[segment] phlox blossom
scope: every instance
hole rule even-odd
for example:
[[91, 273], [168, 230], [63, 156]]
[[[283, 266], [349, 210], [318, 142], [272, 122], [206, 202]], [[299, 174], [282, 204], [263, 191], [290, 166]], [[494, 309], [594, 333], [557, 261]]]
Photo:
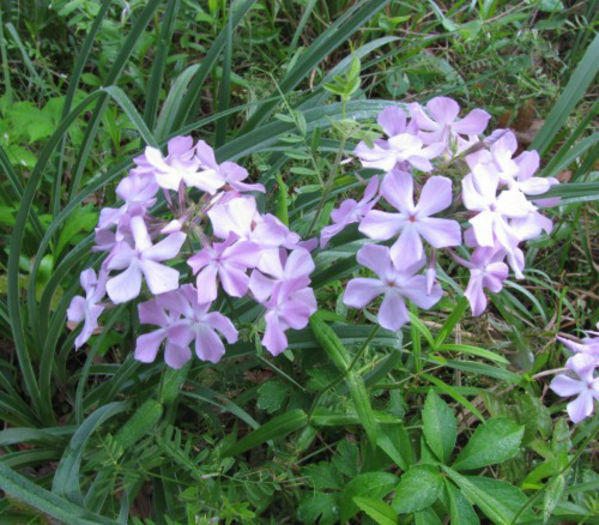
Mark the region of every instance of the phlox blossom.
[[424, 183], [418, 204], [414, 204], [413, 194], [414, 188], [413, 178], [411, 174], [395, 170], [385, 176], [381, 185], [380, 193], [399, 213], [394, 213], [377, 210], [370, 210], [360, 223], [359, 230], [371, 239], [380, 240], [387, 240], [399, 234], [391, 249], [391, 256], [396, 265], [406, 261], [420, 260], [425, 255], [421, 237], [436, 248], [461, 245], [461, 227], [455, 220], [431, 217], [450, 206], [452, 202], [452, 184], [450, 179], [442, 176], [432, 176]]
[[179, 232], [171, 234], [156, 244], [152, 244], [144, 219], [140, 216], [131, 217], [131, 228], [134, 241], [134, 247], [125, 241], [117, 243], [114, 247], [106, 261], [106, 270], [125, 270], [119, 274], [109, 279], [106, 284], [106, 290], [111, 300], [115, 303], [122, 303], [139, 296], [143, 274], [150, 290], [154, 294], [160, 294], [176, 289], [178, 285], [179, 275], [178, 271], [159, 262], [172, 259], [177, 255], [186, 237], [185, 233]]
[[557, 394], [562, 397], [577, 396], [575, 400], [568, 403], [567, 408], [568, 414], [571, 420], [576, 424], [591, 415], [593, 411], [594, 400], [599, 400], [599, 378], [594, 377], [595, 370], [599, 364], [597, 358], [591, 355], [583, 353], [577, 353], [567, 361], [566, 368], [579, 378], [578, 379], [562, 374], [555, 377], [550, 384], [550, 388]]
[[84, 321], [84, 325], [80, 333], [75, 340], [75, 348], [78, 349], [87, 341], [98, 327], [98, 319], [105, 307], [101, 302], [106, 293], [105, 288], [107, 275], [105, 271], [101, 271], [97, 277], [95, 270], [90, 268], [83, 271], [80, 276], [80, 284], [86, 293], [85, 297], [79, 296], [74, 296], [67, 310], [67, 318], [70, 323], [79, 323]]
[[426, 264], [424, 259], [405, 265], [394, 264], [388, 247], [366, 243], [357, 253], [357, 261], [363, 266], [371, 270], [376, 274], [378, 278], [366, 278], [360, 277], [350, 280], [346, 288], [343, 298], [344, 304], [357, 308], [362, 308], [372, 301], [376, 296], [383, 295], [383, 300], [378, 313], [378, 322], [384, 328], [395, 331], [399, 330], [405, 323], [409, 322], [409, 315], [404, 299], [409, 299], [421, 308], [429, 309], [441, 299], [442, 290], [438, 283], [428, 289], [426, 276], [416, 274]]

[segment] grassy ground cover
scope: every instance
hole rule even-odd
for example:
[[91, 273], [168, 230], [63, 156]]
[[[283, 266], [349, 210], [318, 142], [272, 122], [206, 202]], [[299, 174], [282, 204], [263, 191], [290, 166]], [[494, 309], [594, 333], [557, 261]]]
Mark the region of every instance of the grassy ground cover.
[[[596, 74], [599, 68], [598, 3], [555, 0], [454, 2], [375, 0], [96, 1], [0, 1], [1, 93], [0, 97], [0, 410], [4, 424], [0, 434], [1, 523], [448, 523], [596, 523], [599, 519], [596, 416], [575, 425], [567, 419], [566, 401], [548, 388], [569, 354], [556, 335], [580, 336], [599, 322], [597, 282], [598, 111]], [[115, 187], [146, 145], [162, 147], [170, 137], [190, 134], [214, 146], [218, 160], [240, 161], [267, 190], [257, 203], [308, 239], [330, 222], [330, 213], [343, 197], [359, 197], [356, 162], [346, 163], [358, 140], [376, 137], [376, 115], [392, 102], [423, 102], [442, 94], [457, 99], [465, 111], [481, 106], [491, 114], [490, 129], [511, 127], [522, 151], [535, 148], [541, 155], [541, 174], [563, 183], [550, 191], [562, 204], [549, 210], [554, 231], [527, 243], [525, 280], [510, 277], [482, 316], [472, 317], [463, 293], [468, 273], [447, 258], [439, 275], [446, 293], [434, 311], [411, 309], [412, 322], [396, 333], [376, 328], [375, 309], [350, 309], [341, 301], [348, 279], [361, 273], [354, 257], [360, 245], [356, 228], [349, 228], [325, 250], [316, 252], [312, 283], [320, 309], [305, 329], [289, 333], [289, 350], [273, 358], [259, 342], [265, 330], [262, 314], [242, 300], [222, 301], [221, 311], [234, 318], [241, 334], [217, 365], [195, 359], [181, 369], [136, 361], [132, 355], [140, 328], [135, 304], [118, 305], [102, 317], [102, 329], [79, 351], [72, 350], [77, 331], [66, 325], [66, 311], [73, 296], [80, 293], [78, 274], [100, 259], [91, 249], [100, 208], [116, 203]]]

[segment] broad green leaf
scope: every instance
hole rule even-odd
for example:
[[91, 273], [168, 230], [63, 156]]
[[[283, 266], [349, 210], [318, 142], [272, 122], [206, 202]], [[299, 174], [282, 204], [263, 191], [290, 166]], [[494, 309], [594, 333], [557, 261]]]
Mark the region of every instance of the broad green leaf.
[[398, 514], [394, 511], [392, 507], [381, 501], [375, 499], [356, 496], [353, 500], [356, 505], [379, 525], [396, 525], [398, 521]]
[[328, 493], [316, 492], [314, 493], [306, 493], [302, 498], [297, 509], [297, 516], [302, 523], [309, 524], [332, 525], [338, 522], [338, 510], [337, 495], [334, 493]]
[[519, 425], [506, 418], [496, 417], [488, 420], [478, 427], [452, 466], [455, 470], [472, 470], [481, 468], [485, 466], [500, 463], [515, 456], [518, 452], [524, 431], [524, 426]]
[[431, 506], [439, 498], [443, 485], [443, 479], [437, 469], [429, 465], [416, 465], [402, 475], [399, 483], [396, 488], [396, 493], [392, 505], [393, 509], [401, 514], [417, 512], [425, 509]]
[[351, 480], [346, 484], [340, 497], [340, 516], [341, 522], [346, 522], [355, 516], [359, 512], [359, 507], [354, 503], [353, 498], [357, 496], [373, 498], [382, 498], [388, 494], [394, 488], [398, 481], [397, 477], [392, 474], [385, 472], [369, 472], [360, 474]]
[[342, 488], [343, 478], [331, 464], [330, 462], [322, 462], [309, 464], [301, 470], [302, 474], [308, 481], [308, 485], [313, 485], [315, 489], [333, 489], [338, 490]]
[[478, 525], [480, 521], [470, 502], [465, 498], [461, 491], [457, 489], [453, 483], [445, 479], [445, 486], [449, 501], [450, 517], [452, 525]]
[[[441, 466], [449, 478], [458, 486], [462, 493], [471, 503], [476, 505], [484, 514], [496, 524], [505, 525], [512, 524], [517, 513], [527, 500], [526, 496], [518, 489], [507, 483], [484, 477], [474, 476], [463, 476], [449, 467]], [[524, 512], [518, 521], [528, 521], [535, 516]]]
[[403, 471], [407, 470], [413, 461], [413, 456], [412, 445], [408, 434], [403, 426], [402, 424], [397, 425], [380, 427], [377, 439], [377, 444]]
[[286, 384], [275, 380], [270, 380], [262, 384], [258, 389], [257, 407], [270, 413], [275, 412], [280, 409], [289, 395], [289, 390]]
[[427, 396], [422, 413], [423, 427], [423, 431], [427, 444], [441, 462], [446, 463], [449, 459], [454, 448], [457, 436], [457, 422], [452, 410], [431, 388]]
[[443, 525], [443, 523], [437, 515], [432, 508], [428, 508], [414, 514], [414, 525]]

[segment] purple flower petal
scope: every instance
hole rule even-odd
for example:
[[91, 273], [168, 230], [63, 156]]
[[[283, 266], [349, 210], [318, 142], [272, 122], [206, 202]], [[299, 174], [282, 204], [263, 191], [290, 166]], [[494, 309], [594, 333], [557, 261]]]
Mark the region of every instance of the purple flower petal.
[[424, 184], [416, 210], [419, 216], [428, 216], [433, 215], [449, 207], [452, 202], [452, 181], [446, 177], [440, 176], [432, 176]]
[[474, 109], [462, 119], [453, 124], [453, 128], [456, 133], [467, 135], [479, 135], [483, 133], [492, 115], [481, 109]]
[[142, 273], [137, 263], [132, 263], [126, 270], [108, 280], [106, 284], [106, 290], [109, 297], [113, 303], [117, 304], [126, 302], [138, 296], [141, 289]]
[[377, 296], [385, 292], [385, 288], [380, 280], [371, 278], [354, 278], [348, 282], [343, 298], [343, 303], [354, 308], [362, 308], [368, 304]]
[[445, 124], [452, 124], [459, 114], [460, 108], [456, 101], [448, 97], [440, 96], [432, 99], [427, 102], [426, 107], [430, 113], [435, 119], [437, 122]]
[[224, 345], [214, 330], [205, 325], [203, 325], [197, 329], [197, 335], [195, 341], [195, 353], [200, 359], [214, 363], [218, 362], [221, 359], [225, 352]]
[[179, 272], [173, 268], [167, 266], [148, 259], [140, 261], [140, 266], [146, 281], [151, 292], [156, 295], [171, 291], [177, 289], [179, 285]]
[[185, 234], [181, 232], [177, 232], [169, 235], [156, 244], [144, 250], [144, 258], [150, 259], [154, 261], [162, 261], [175, 258], [179, 252], [186, 238]]
[[370, 238], [377, 240], [387, 240], [393, 237], [399, 232], [406, 222], [406, 218], [403, 214], [386, 212], [377, 210], [372, 210], [366, 214], [360, 224], [359, 231]]
[[165, 352], [164, 356], [166, 364], [171, 367], [175, 369], [180, 369], [190, 360], [192, 355], [190, 350], [187, 346], [181, 347], [171, 343], [167, 342], [165, 346]]
[[134, 356], [136, 360], [147, 363], [153, 362], [155, 359], [161, 343], [166, 337], [167, 333], [164, 328], [138, 336], [136, 342], [136, 346]]
[[382, 327], [392, 331], [396, 331], [409, 321], [409, 315], [404, 300], [400, 294], [389, 290], [385, 295], [378, 314], [378, 319], [379, 323]]
[[217, 297], [218, 293], [217, 277], [218, 269], [216, 265], [208, 265], [199, 272], [196, 278], [196, 287], [198, 291], [198, 295], [197, 299], [199, 303], [206, 303], [214, 301]]
[[573, 423], [578, 423], [593, 413], [593, 409], [594, 399], [591, 391], [587, 389], [582, 391], [578, 397], [567, 405], [567, 409], [569, 416]]

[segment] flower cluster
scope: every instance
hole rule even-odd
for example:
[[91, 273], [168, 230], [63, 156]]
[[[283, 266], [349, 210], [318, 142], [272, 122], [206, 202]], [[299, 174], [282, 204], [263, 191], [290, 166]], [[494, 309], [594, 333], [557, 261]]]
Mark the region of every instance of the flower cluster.
[[577, 396], [576, 399], [567, 404], [567, 411], [571, 420], [576, 424], [593, 413], [594, 400], [599, 400], [599, 377], [595, 377], [595, 373], [599, 366], [599, 332], [588, 331], [586, 337], [579, 342], [559, 337], [558, 338], [564, 345], [574, 353], [567, 361], [565, 367], [569, 374], [559, 374], [551, 381], [550, 388], [561, 397]]
[[[315, 267], [306, 243], [273, 215], [259, 213], [255, 199], [250, 192], [264, 192], [263, 185], [245, 183], [248, 173], [244, 167], [232, 162], [217, 163], [212, 148], [202, 140], [194, 144], [192, 137], [178, 137], [169, 141], [167, 156], [154, 147], [146, 147], [144, 154], [134, 159], [135, 166], [117, 186], [116, 193], [124, 203], [118, 208], [103, 208], [97, 225], [95, 251], [106, 252], [98, 274], [91, 268], [82, 272], [80, 281], [86, 295], [74, 297], [67, 312], [69, 323], [85, 322], [74, 346], [81, 347], [98, 328], [98, 318], [108, 306], [127, 302], [146, 294], [143, 282], [152, 298], [137, 305], [140, 323], [159, 327], [137, 338], [135, 356], [140, 361], [153, 362], [163, 342], [166, 363], [177, 369], [191, 359], [191, 342], [198, 358], [216, 363], [226, 351], [221, 336], [231, 345], [238, 339], [238, 332], [231, 320], [219, 312], [211, 310], [221, 288], [224, 295], [238, 298], [248, 295], [265, 308], [266, 329], [262, 342], [272, 354], [277, 355], [287, 347], [286, 330], [306, 327], [309, 316], [317, 309], [309, 275]], [[151, 214], [161, 194], [170, 211], [168, 219]], [[172, 265], [186, 260], [190, 271], [183, 273]], [[187, 274], [196, 284], [180, 284]]]
[[[500, 291], [511, 267], [518, 279], [523, 277], [524, 257], [521, 247], [523, 242], [552, 229], [552, 221], [539, 212], [539, 205], [530, 198], [544, 193], [558, 180], [534, 176], [540, 164], [537, 151], [526, 151], [516, 156], [518, 146], [515, 135], [509, 130], [500, 129], [482, 138], [491, 115], [477, 108], [460, 119], [458, 103], [447, 97], [435, 97], [424, 106], [417, 103], [408, 104], [407, 111], [391, 105], [379, 114], [378, 121], [386, 136], [369, 145], [361, 141], [354, 150], [363, 167], [381, 170], [385, 174], [372, 176], [360, 201], [346, 199], [331, 215], [333, 224], [323, 229], [320, 240], [322, 248], [349, 223], [359, 223], [358, 230], [371, 240], [387, 244], [367, 244], [358, 251], [357, 261], [376, 274], [377, 278], [360, 277], [349, 281], [343, 300], [349, 306], [362, 308], [380, 294], [384, 297], [378, 313], [379, 325], [395, 331], [408, 321], [405, 297], [424, 309], [432, 307], [443, 294], [436, 281], [436, 252], [444, 248], [454, 261], [470, 270], [470, 280], [464, 292], [474, 315], [480, 315], [487, 306], [486, 289], [494, 293]], [[457, 181], [462, 189], [456, 198], [454, 188]]]

